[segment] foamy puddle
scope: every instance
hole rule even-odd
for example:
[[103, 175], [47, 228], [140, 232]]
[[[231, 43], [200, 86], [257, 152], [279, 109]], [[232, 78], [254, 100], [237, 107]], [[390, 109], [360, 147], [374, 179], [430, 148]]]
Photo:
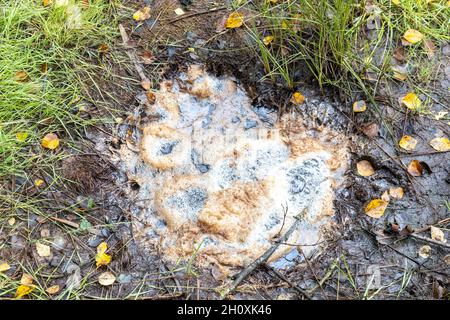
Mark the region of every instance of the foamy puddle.
[[[134, 236], [142, 247], [152, 251], [159, 250], [165, 259], [172, 261], [194, 258], [199, 265], [244, 266], [263, 254], [292, 224], [295, 216], [307, 208], [299, 226], [287, 243], [307, 245], [302, 249], [307, 253], [315, 249], [312, 245], [321, 241], [325, 227], [330, 225], [333, 212], [333, 189], [341, 180], [346, 167], [347, 156], [345, 143], [333, 137], [333, 133], [324, 129], [320, 132], [303, 128], [300, 121], [293, 116], [286, 116], [276, 123], [276, 114], [264, 109], [254, 110], [246, 94], [231, 77], [216, 78], [205, 73], [200, 67], [193, 66], [176, 80], [163, 83], [154, 103], [145, 111], [149, 119], [138, 142], [139, 153], [123, 144], [120, 150], [120, 162], [129, 179], [138, 182], [139, 190], [128, 190], [132, 205]], [[270, 260], [275, 261], [297, 249], [291, 245], [282, 245]]]

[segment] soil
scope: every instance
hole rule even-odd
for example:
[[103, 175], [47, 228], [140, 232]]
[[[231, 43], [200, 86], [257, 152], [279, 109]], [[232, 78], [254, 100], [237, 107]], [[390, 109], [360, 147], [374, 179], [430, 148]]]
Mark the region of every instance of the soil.
[[[450, 194], [450, 180], [449, 153], [434, 152], [427, 142], [439, 134], [450, 135], [446, 121], [414, 115], [391, 103], [392, 96], [404, 94], [404, 87], [377, 98], [379, 113], [372, 110], [359, 114], [352, 113], [350, 103], [339, 101], [339, 95], [331, 88], [320, 90], [306, 70], [299, 67], [298, 77], [305, 80], [297, 89], [261, 81], [265, 71], [253, 50], [246, 45], [249, 41], [244, 30], [223, 30], [218, 26], [229, 13], [219, 7], [223, 1], [198, 1], [183, 7], [187, 17], [177, 17], [173, 10], [180, 6], [179, 1], [151, 1], [130, 1], [128, 5], [136, 9], [150, 2], [153, 17], [140, 25], [130, 19], [123, 22], [128, 34], [136, 43], [135, 50], [139, 52], [151, 50], [155, 63], [145, 66], [145, 71], [152, 81], [155, 92], [163, 79], [172, 79], [190, 65], [203, 63], [210, 74], [217, 76], [230, 75], [245, 89], [254, 107], [265, 107], [279, 114], [296, 113], [308, 130], [332, 130], [349, 141], [351, 163], [345, 174], [345, 183], [335, 192], [334, 209], [334, 229], [326, 233], [319, 253], [309, 257], [301, 254], [289, 258], [290, 263], [278, 269], [289, 281], [284, 281], [265, 268], [259, 268], [248, 277], [230, 298], [291, 299], [305, 299], [290, 284], [294, 284], [309, 292], [313, 299], [361, 299], [369, 286], [369, 296], [384, 285], [376, 299], [427, 299], [440, 298], [450, 291], [449, 268], [443, 257], [449, 254], [448, 247], [422, 241], [409, 236], [408, 230], [426, 228], [447, 219], [442, 228], [448, 226], [448, 209], [445, 204]], [[53, 258], [42, 262], [50, 268], [75, 251], [80, 252], [77, 257], [59, 265], [59, 283], [66, 284], [74, 265], [80, 267], [83, 275], [93, 268], [92, 260], [97, 244], [106, 240], [113, 258], [109, 267], [117, 276], [119, 285], [111, 288], [108, 297], [131, 297], [139, 291], [147, 298], [220, 299], [219, 290], [226, 281], [219, 266], [204, 269], [193, 264], [179, 265], [166, 261], [162, 247], [155, 246], [153, 253], [140, 245], [134, 236], [133, 221], [137, 220], [145, 224], [142, 214], [133, 209], [136, 200], [129, 195], [141, 186], [110, 161], [107, 150], [118, 150], [128, 142], [123, 131], [131, 118], [142, 117], [142, 90], [138, 73], [132, 67], [124, 68], [117, 66], [117, 73], [137, 79], [134, 84], [126, 83], [131, 91], [108, 102], [121, 112], [122, 121], [113, 127], [107, 125], [92, 127], [86, 133], [87, 144], [81, 146], [82, 152], [93, 155], [68, 157], [63, 163], [63, 177], [76, 182], [56, 195], [63, 203], [72, 204], [76, 203], [91, 226], [82, 234], [69, 238], [46, 222], [36, 222], [31, 227], [36, 233], [48, 228], [56, 250]], [[391, 201], [386, 213], [379, 220], [364, 215], [364, 208], [371, 199], [378, 198], [390, 187], [404, 187], [405, 195], [402, 199]], [[403, 152], [396, 145], [402, 134], [414, 134], [419, 140], [418, 148], [412, 153]], [[413, 158], [425, 162], [427, 169], [422, 177], [412, 177], [405, 169]], [[369, 177], [361, 177], [356, 172], [356, 162], [369, 159], [377, 173]], [[293, 89], [300, 91], [306, 98], [304, 104], [298, 107], [288, 107]], [[98, 285], [90, 288], [85, 298], [101, 296], [105, 289]], [[431, 245], [431, 255], [424, 259], [417, 254], [422, 245]], [[436, 109], [441, 110], [448, 96], [436, 96]], [[10, 239], [15, 245], [10, 251], [23, 250], [22, 239]], [[450, 49], [438, 49], [437, 56], [447, 60]], [[65, 213], [60, 218], [79, 223], [78, 217]], [[412, 275], [407, 287], [402, 287], [402, 279], [410, 271]], [[450, 75], [441, 70], [439, 81], [450, 81]], [[188, 17], [197, 11], [204, 13]], [[430, 237], [428, 229], [422, 235]], [[103, 89], [112, 85], [105, 82]]]

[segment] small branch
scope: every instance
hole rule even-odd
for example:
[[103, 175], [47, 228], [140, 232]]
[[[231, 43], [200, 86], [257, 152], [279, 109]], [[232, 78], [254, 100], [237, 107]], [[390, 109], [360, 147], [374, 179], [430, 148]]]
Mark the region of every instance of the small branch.
[[168, 22], [168, 24], [171, 24], [177, 22], [181, 20], [190, 18], [196, 16], [200, 15], [207, 14], [219, 11], [224, 10], [228, 7], [224, 6], [222, 7], [214, 8], [186, 15], [183, 15], [179, 17]]
[[424, 242], [426, 242], [431, 243], [445, 248], [448, 249], [450, 249], [450, 244], [434, 240], [424, 236], [419, 235], [415, 233], [412, 233], [407, 236]]
[[295, 220], [287, 232], [277, 241], [262, 255], [254, 261], [237, 275], [237, 276], [230, 286], [226, 289], [224, 293], [221, 294], [222, 298], [226, 297], [234, 291], [241, 282], [259, 266], [264, 263], [269, 259], [282, 243], [287, 241], [291, 235], [298, 227], [301, 218], [304, 214], [306, 210], [306, 207], [299, 215], [295, 216]]

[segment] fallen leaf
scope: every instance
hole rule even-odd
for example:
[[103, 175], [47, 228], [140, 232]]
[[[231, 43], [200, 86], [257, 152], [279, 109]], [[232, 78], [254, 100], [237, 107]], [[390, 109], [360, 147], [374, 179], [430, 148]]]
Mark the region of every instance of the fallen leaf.
[[429, 257], [431, 251], [431, 247], [429, 245], [426, 245], [422, 246], [419, 250], [419, 256], [426, 259], [427, 258]]
[[369, 216], [377, 219], [381, 217], [384, 213], [388, 205], [388, 202], [384, 200], [380, 199], [374, 199], [369, 202], [365, 209], [365, 213]]
[[402, 47], [398, 47], [398, 48], [394, 50], [393, 54], [394, 58], [400, 62], [406, 61], [405, 60], [405, 49]]
[[448, 265], [450, 266], [450, 254], [447, 254], [444, 258], [444, 262]]
[[430, 58], [434, 57], [436, 49], [436, 47], [433, 41], [428, 39], [426, 40], [424, 40], [424, 46], [428, 56]]
[[263, 41], [264, 45], [268, 46], [269, 45], [273, 42], [274, 38], [274, 36], [267, 36], [263, 38]]
[[418, 160], [412, 160], [408, 166], [407, 171], [413, 176], [417, 176], [415, 177], [422, 176], [423, 172], [423, 168], [421, 164]]
[[9, 270], [10, 269], [10, 265], [6, 262], [4, 262], [0, 264], [0, 272], [4, 272]]
[[294, 92], [290, 100], [291, 103], [295, 105], [300, 105], [304, 103], [305, 99], [305, 97], [299, 92]]
[[430, 228], [431, 234], [431, 238], [434, 240], [445, 243], [447, 242], [447, 239], [445, 239], [445, 236], [443, 231], [439, 228], [432, 226]]
[[420, 42], [424, 37], [424, 35], [418, 31], [414, 29], [410, 29], [406, 31], [403, 36], [403, 39], [407, 41], [408, 43], [413, 44]]
[[232, 12], [227, 19], [225, 27], [230, 29], [234, 28], [238, 28], [242, 26], [244, 21], [244, 15], [238, 12]]
[[404, 149], [408, 151], [413, 151], [417, 144], [417, 140], [410, 136], [406, 135], [404, 135], [399, 142], [399, 146]]
[[36, 187], [40, 187], [42, 184], [43, 186], [44, 180], [40, 179], [36, 179], [34, 180], [34, 184]]
[[46, 148], [52, 150], [56, 149], [59, 145], [59, 139], [57, 135], [53, 133], [47, 133], [49, 134], [45, 135], [41, 142], [41, 146], [44, 148]]
[[379, 126], [375, 123], [369, 123], [361, 128], [361, 131], [367, 136], [371, 138], [378, 136], [379, 128]]
[[28, 75], [25, 71], [19, 71], [15, 73], [14, 79], [18, 82], [26, 82], [30, 80], [30, 79]]
[[401, 104], [405, 105], [408, 108], [412, 110], [417, 110], [421, 105], [421, 101], [417, 95], [415, 93], [411, 92], [407, 94], [400, 99]]
[[178, 8], [174, 10], [175, 14], [179, 16], [182, 15], [186, 14], [185, 13], [183, 9], [182, 8]]
[[442, 111], [438, 112], [435, 116], [435, 119], [438, 120], [440, 120], [444, 118], [448, 113], [447, 111]]
[[33, 278], [30, 274], [24, 273], [22, 276], [20, 281], [21, 285], [24, 285], [29, 286], [33, 284]]
[[19, 132], [17, 133], [16, 134], [16, 138], [19, 142], [23, 142], [27, 139], [28, 135], [28, 133], [26, 132]]
[[356, 112], [362, 112], [366, 111], [367, 107], [366, 102], [363, 100], [358, 100], [360, 101], [355, 101], [353, 104], [353, 111]]
[[12, 218], [8, 219], [8, 223], [11, 227], [12, 226], [15, 224], [16, 220], [14, 217], [10, 217]]
[[46, 289], [46, 292], [51, 295], [53, 295], [59, 292], [60, 288], [60, 286], [58, 285], [54, 285]]
[[107, 243], [105, 242], [103, 242], [99, 244], [97, 248], [97, 253], [95, 259], [97, 268], [98, 267], [104, 265], [108, 265], [111, 261], [111, 256], [107, 254], [106, 255], [107, 247]]
[[17, 289], [15, 297], [17, 299], [19, 299], [26, 295], [27, 295], [33, 291], [34, 287], [35, 286], [21, 285], [17, 288]]
[[285, 30], [289, 29], [289, 25], [288, 21], [284, 20], [282, 20], [281, 25], [281, 29]]
[[98, 51], [101, 53], [105, 53], [109, 51], [109, 47], [108, 45], [103, 43], [104, 44], [100, 44], [98, 47]]
[[155, 61], [154, 60], [152, 53], [148, 51], [144, 51], [141, 55], [141, 57], [143, 64], [147, 64], [145, 65], [151, 64]]
[[36, 244], [36, 248], [37, 254], [41, 257], [49, 257], [51, 254], [50, 246], [37, 242]]
[[409, 225], [405, 226], [402, 230], [401, 229], [400, 236], [407, 236], [413, 233], [414, 231], [414, 229]]
[[154, 93], [150, 91], [147, 91], [146, 94], [147, 100], [150, 104], [154, 104], [156, 100], [156, 97]]
[[133, 19], [136, 21], [143, 21], [149, 19], [151, 15], [151, 11], [150, 7], [146, 6], [144, 8], [140, 9], [133, 14]]
[[441, 138], [436, 138], [431, 140], [430, 143], [431, 146], [436, 150], [442, 152], [450, 151], [450, 141], [448, 138], [444, 137], [439, 137]]
[[366, 160], [362, 160], [357, 163], [357, 170], [358, 174], [364, 177], [367, 177], [373, 175], [375, 172], [370, 162]]
[[43, 0], [43, 6], [48, 6], [52, 4], [53, 0]]
[[75, 264], [70, 264], [67, 268], [67, 273], [70, 274], [65, 283], [67, 289], [71, 290], [72, 289], [77, 289], [80, 287], [81, 283], [81, 272], [80, 267]]
[[407, 70], [405, 66], [392, 66], [391, 69], [393, 71], [393, 75], [394, 79], [401, 81], [403, 81], [407, 79]]
[[111, 272], [108, 271], [101, 274], [98, 279], [100, 284], [104, 286], [108, 286], [113, 284], [115, 282], [116, 278]]
[[389, 195], [393, 198], [398, 199], [402, 199], [404, 195], [404, 191], [402, 187], [399, 187], [395, 188], [390, 188], [389, 191]]

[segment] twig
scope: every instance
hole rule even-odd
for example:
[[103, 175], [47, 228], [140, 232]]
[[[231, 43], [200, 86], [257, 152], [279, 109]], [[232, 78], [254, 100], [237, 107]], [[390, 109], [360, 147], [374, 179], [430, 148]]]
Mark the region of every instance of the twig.
[[415, 233], [412, 233], [408, 235], [408, 236], [413, 238], [424, 242], [428, 242], [445, 248], [450, 249], [450, 244], [434, 240], [424, 236], [419, 235]]
[[287, 241], [292, 233], [297, 229], [300, 221], [306, 210], [306, 207], [301, 213], [294, 217], [295, 221], [294, 222], [286, 233], [277, 241], [263, 254], [249, 265], [245, 269], [239, 273], [235, 279], [231, 284], [225, 291], [225, 292], [221, 294], [222, 299], [226, 297], [235, 290], [240, 283], [259, 266], [264, 263], [269, 259], [282, 243]]
[[264, 264], [265, 269], [266, 268], [274, 274], [280, 279], [284, 281], [288, 284], [296, 291], [302, 295], [307, 299], [310, 300], [312, 299], [310, 295], [304, 290], [297, 285], [293, 283], [286, 277], [275, 269], [271, 267], [267, 264]]

